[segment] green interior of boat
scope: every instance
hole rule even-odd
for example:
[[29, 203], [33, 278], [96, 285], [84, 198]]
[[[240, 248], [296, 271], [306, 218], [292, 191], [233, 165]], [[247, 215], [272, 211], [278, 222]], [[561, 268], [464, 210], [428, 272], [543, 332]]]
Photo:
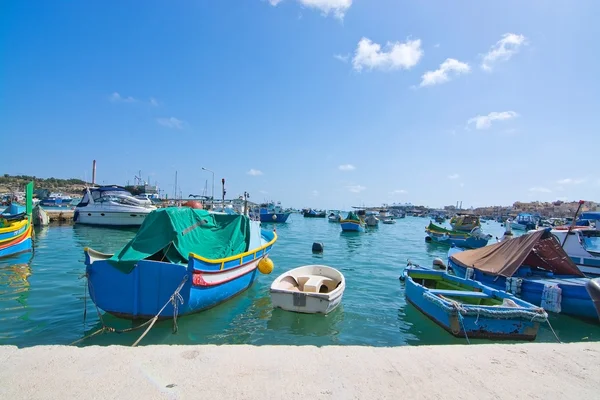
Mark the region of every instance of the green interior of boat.
[[[411, 272], [410, 275], [414, 282], [432, 290], [444, 291], [438, 295], [466, 304], [474, 305], [493, 306], [502, 305], [502, 300], [494, 297], [484, 296], [480, 289], [475, 287], [444, 279], [445, 277], [441, 275], [421, 274], [417, 272]], [[456, 294], [449, 294], [448, 291], [452, 292], [456, 291]], [[460, 292], [464, 292], [462, 296]], [[435, 294], [435, 291], [431, 292]]]

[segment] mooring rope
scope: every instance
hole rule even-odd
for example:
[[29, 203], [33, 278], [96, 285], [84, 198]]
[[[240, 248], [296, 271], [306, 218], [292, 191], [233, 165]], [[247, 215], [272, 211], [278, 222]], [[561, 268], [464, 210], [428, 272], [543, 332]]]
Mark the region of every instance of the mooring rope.
[[549, 326], [549, 327], [556, 339], [558, 343], [562, 343], [561, 341], [554, 330], [551, 324], [549, 319], [548, 318], [547, 322]]
[[[169, 303], [174, 304], [174, 334], [178, 329], [176, 321], [178, 311], [178, 307], [177, 303], [183, 304], [184, 300], [180, 293], [179, 293], [188, 279], [188, 275], [185, 275], [179, 285], [169, 299], [153, 318], [137, 326], [120, 330], [110, 327], [105, 324], [100, 311], [95, 302], [94, 303], [100, 323], [102, 324], [102, 328], [71, 343], [70, 345], [76, 344], [94, 336], [100, 333], [108, 332], [125, 333], [137, 330], [149, 325], [148, 327], [136, 342], [131, 347], [135, 347], [146, 335], [156, 322], [161, 314]], [[95, 294], [93, 286], [89, 280], [85, 283], [89, 283], [90, 289], [90, 295], [94, 296]], [[86, 273], [84, 277], [89, 278]], [[84, 319], [85, 317], [85, 311], [84, 313]]]

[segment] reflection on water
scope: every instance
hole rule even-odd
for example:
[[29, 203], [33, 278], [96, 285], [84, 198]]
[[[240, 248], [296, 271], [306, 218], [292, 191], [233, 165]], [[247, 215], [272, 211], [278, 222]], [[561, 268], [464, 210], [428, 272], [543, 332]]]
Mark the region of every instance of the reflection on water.
[[[264, 229], [276, 229], [279, 238], [270, 255], [275, 265], [274, 273], [268, 276], [259, 275], [251, 288], [217, 307], [178, 319], [178, 332], [173, 334], [173, 320], [158, 321], [140, 344], [218, 344], [239, 343], [256, 344], [327, 345], [331, 344], [352, 345], [391, 346], [415, 344], [465, 343], [463, 338], [455, 338], [406, 302], [403, 285], [397, 279], [408, 261], [429, 267], [435, 257], [446, 258], [447, 248], [443, 246], [428, 246], [424, 240], [427, 219], [408, 217], [392, 225], [385, 225], [365, 233], [341, 233], [340, 225], [331, 223], [324, 219], [308, 219], [293, 214], [285, 225], [265, 224]], [[68, 344], [101, 328], [93, 303], [88, 298], [85, 324], [83, 318], [84, 314], [85, 272], [83, 248], [88, 246], [102, 252], [111, 253], [118, 250], [135, 235], [136, 230], [64, 225], [36, 230], [33, 253], [25, 253], [16, 258], [0, 260], [0, 344], [27, 346], [42, 344]], [[279, 274], [296, 267], [312, 263], [325, 264], [341, 270], [346, 279], [346, 288], [341, 305], [329, 315], [306, 315], [272, 309], [269, 290], [270, 284]], [[593, 322], [586, 322], [563, 316], [553, 316], [550, 321], [563, 341], [600, 340], [600, 326]], [[87, 340], [79, 345], [131, 345], [144, 333], [143, 329], [121, 334], [107, 333]], [[104, 314], [103, 318], [108, 326], [124, 330], [139, 325], [141, 321], [131, 321]], [[484, 232], [500, 237], [504, 230], [498, 223], [484, 225]], [[537, 341], [555, 341], [551, 331], [545, 326], [540, 328]], [[321, 242], [325, 245], [323, 254], [312, 254], [312, 242]]]
[[345, 242], [348, 249], [351, 253], [356, 251], [361, 245], [364, 233], [358, 232], [347, 232], [341, 231], [340, 236]]
[[302, 337], [323, 337], [327, 337], [327, 344], [339, 344], [337, 338], [340, 332], [340, 324], [343, 320], [344, 314], [343, 305], [339, 305], [334, 311], [326, 315], [316, 314], [305, 314], [288, 312], [280, 309], [276, 309], [272, 311], [271, 316], [267, 323], [267, 328], [271, 330]]

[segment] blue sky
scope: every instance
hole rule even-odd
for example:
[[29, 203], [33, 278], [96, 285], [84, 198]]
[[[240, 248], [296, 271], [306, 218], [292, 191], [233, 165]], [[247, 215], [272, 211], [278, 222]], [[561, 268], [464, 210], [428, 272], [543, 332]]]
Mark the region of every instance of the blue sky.
[[22, 151], [2, 151], [0, 173], [90, 178], [92, 159], [98, 162], [98, 182], [125, 184], [139, 170], [172, 196], [176, 170], [182, 194], [200, 193], [213, 177], [201, 167], [214, 170], [216, 182], [225, 177], [229, 197], [248, 191], [254, 200], [281, 200], [285, 206], [343, 208], [354, 205], [402, 202], [440, 206], [462, 200], [464, 206], [507, 204], [517, 201], [568, 199], [600, 200], [600, 175], [596, 162], [599, 150], [600, 92], [598, 47], [600, 3], [596, 1], [456, 1], [336, 0], [150, 1], [4, 1], [0, 7], [0, 130], [3, 143], [15, 144]]

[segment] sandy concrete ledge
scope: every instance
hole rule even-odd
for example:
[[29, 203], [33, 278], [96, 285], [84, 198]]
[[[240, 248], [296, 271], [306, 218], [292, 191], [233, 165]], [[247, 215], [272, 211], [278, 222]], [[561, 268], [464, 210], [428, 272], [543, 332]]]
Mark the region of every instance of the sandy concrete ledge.
[[544, 344], [398, 347], [391, 348], [354, 347], [230, 346], [148, 346], [132, 348], [118, 346], [81, 348], [60, 346], [44, 346], [21, 349], [10, 346], [0, 347], [0, 399], [111, 399], [115, 398], [176, 399], [352, 399], [597, 399], [600, 392], [600, 343], [579, 343], [575, 344]]

